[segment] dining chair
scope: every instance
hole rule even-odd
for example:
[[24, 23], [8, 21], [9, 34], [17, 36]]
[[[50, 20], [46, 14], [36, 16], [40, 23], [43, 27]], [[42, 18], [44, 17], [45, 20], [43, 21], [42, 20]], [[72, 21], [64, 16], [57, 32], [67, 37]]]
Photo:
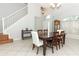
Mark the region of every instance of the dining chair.
[[32, 34], [32, 39], [33, 43], [32, 41], [33, 45], [33, 48], [32, 49], [36, 48], [35, 47], [36, 45], [37, 49], [37, 53], [38, 55], [39, 47], [42, 46], [43, 46], [43, 41], [41, 39], [40, 41], [38, 35], [37, 31], [33, 31], [31, 32]]
[[63, 30], [61, 33], [62, 39], [62, 43], [65, 44], [65, 32]]
[[58, 32], [53, 32], [53, 39], [52, 43], [56, 48], [57, 51], [58, 49], [58, 45], [60, 50], [60, 42], [61, 38]]
[[60, 29], [56, 31], [59, 33], [60, 36], [61, 32], [65, 31], [61, 29]]
[[48, 34], [48, 30], [46, 29], [44, 29], [44, 35], [47, 35]]
[[65, 37], [64, 33], [65, 35], [64, 30], [60, 29], [58, 30], [57, 31], [61, 37], [60, 42], [63, 48], [64, 39], [65, 41], [64, 35]]
[[43, 31], [44, 30], [41, 29], [37, 30], [38, 36], [43, 35]]
[[37, 31], [39, 36], [42, 35], [47, 35], [48, 34], [48, 30], [46, 29], [42, 29], [44, 30], [40, 29], [38, 30]]

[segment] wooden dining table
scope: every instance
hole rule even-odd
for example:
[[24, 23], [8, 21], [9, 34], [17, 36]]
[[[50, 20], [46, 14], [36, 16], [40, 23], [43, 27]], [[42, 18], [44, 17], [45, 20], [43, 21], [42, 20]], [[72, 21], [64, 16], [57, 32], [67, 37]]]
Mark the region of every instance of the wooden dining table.
[[[46, 42], [53, 40], [53, 35], [50, 36], [46, 35], [42, 35], [38, 37], [42, 40], [43, 40], [43, 54], [45, 57], [46, 53], [46, 48], [48, 45], [48, 43]], [[53, 46], [52, 49], [53, 51]]]
[[[46, 49], [48, 45], [48, 43], [46, 42], [54, 40], [53, 39], [53, 34], [52, 32], [50, 36], [46, 35], [39, 35], [39, 37], [42, 41], [43, 39], [43, 54], [45, 57], [46, 53]], [[65, 33], [62, 35], [64, 35], [63, 42], [64, 45], [65, 43]], [[52, 48], [52, 52], [54, 53], [53, 49], [53, 45]]]

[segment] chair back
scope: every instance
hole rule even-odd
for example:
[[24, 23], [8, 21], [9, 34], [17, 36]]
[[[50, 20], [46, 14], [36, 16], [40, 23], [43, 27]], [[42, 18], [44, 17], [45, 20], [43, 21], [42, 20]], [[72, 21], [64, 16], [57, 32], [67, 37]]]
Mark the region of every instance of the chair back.
[[53, 32], [53, 36], [56, 37], [60, 34], [57, 32]]
[[59, 35], [62, 34], [60, 33], [64, 31], [60, 29], [56, 31], [59, 32]]
[[37, 30], [39, 36], [43, 34], [42, 30], [40, 29], [41, 30]]
[[62, 30], [61, 35], [63, 38], [64, 40], [65, 36], [65, 32], [63, 31]]
[[44, 30], [41, 29], [39, 30], [37, 30], [39, 36], [40, 35], [47, 35], [48, 31], [47, 29], [42, 29]]
[[33, 31], [31, 32], [32, 36], [33, 43], [38, 43], [39, 41], [39, 39], [37, 31]]

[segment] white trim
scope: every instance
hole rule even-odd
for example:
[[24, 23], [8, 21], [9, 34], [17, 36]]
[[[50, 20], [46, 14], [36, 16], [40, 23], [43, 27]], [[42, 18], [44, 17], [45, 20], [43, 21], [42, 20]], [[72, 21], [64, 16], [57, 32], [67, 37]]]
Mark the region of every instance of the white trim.
[[13, 41], [19, 40], [23, 40], [22, 39], [18, 38], [13, 38]]
[[4, 34], [4, 17], [2, 17], [2, 21], [3, 31]]

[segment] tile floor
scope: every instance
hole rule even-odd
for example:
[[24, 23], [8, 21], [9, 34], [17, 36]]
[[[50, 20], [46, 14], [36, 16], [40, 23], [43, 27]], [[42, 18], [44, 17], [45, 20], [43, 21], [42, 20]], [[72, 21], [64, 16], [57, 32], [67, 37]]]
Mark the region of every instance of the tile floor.
[[[43, 56], [43, 48], [41, 47], [40, 46], [38, 55], [36, 53], [37, 49], [36, 51], [36, 47], [33, 51], [32, 48], [32, 39], [26, 39], [24, 40], [19, 40], [15, 41], [12, 43], [11, 43], [0, 45], [0, 56], [38, 56]], [[79, 40], [75, 39], [66, 39], [66, 43], [63, 48], [61, 47], [62, 48], [57, 51], [54, 47], [54, 52], [52, 55], [52, 49], [51, 48], [47, 48], [46, 54], [47, 52], [46, 56], [79, 56]]]

